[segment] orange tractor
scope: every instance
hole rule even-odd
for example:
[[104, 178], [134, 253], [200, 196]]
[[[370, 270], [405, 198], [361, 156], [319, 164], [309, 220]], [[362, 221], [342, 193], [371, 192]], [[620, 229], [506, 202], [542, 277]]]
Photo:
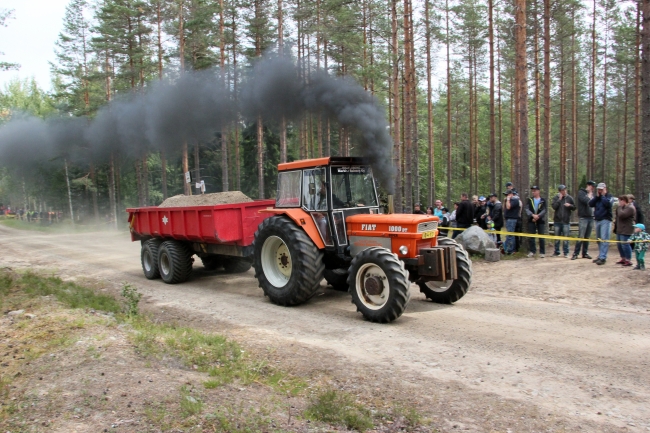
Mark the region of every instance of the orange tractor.
[[259, 285], [272, 302], [286, 306], [302, 304], [315, 294], [323, 278], [336, 290], [349, 291], [353, 302], [366, 319], [376, 322], [390, 322], [401, 316], [409, 299], [410, 282], [415, 282], [428, 299], [440, 303], [452, 303], [464, 296], [470, 286], [472, 271], [471, 261], [463, 248], [451, 239], [438, 236], [438, 217], [426, 215], [381, 214], [372, 169], [360, 157], [330, 157], [279, 164], [277, 199], [207, 206], [149, 207], [128, 209], [132, 240], [141, 242], [141, 262], [145, 277], [149, 279], [161, 278], [167, 284], [181, 283], [190, 277], [195, 254], [207, 269], [223, 268], [227, 272], [247, 272], [253, 264]]
[[427, 298], [439, 303], [454, 303], [466, 293], [471, 283], [472, 267], [466, 251], [452, 239], [438, 236], [438, 217], [427, 215], [381, 214], [374, 179], [370, 168], [360, 157], [330, 157], [279, 164], [276, 207], [260, 211], [274, 215], [263, 220], [255, 234], [253, 263], [259, 284], [271, 301], [281, 305], [296, 305], [308, 300], [317, 290], [323, 277], [337, 290], [349, 291], [353, 302], [366, 319], [375, 322], [390, 322], [401, 316], [409, 299], [409, 284], [415, 281]]

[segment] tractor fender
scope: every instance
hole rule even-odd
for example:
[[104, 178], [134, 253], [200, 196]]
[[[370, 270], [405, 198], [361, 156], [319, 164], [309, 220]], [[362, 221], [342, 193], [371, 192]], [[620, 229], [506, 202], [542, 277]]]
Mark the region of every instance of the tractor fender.
[[278, 215], [285, 215], [289, 218], [294, 221], [296, 225], [302, 228], [319, 250], [325, 249], [325, 245], [322, 239], [314, 221], [310, 214], [302, 209], [298, 208], [288, 208], [286, 209], [270, 208], [268, 209], [260, 210], [260, 212], [267, 213], [272, 213]]

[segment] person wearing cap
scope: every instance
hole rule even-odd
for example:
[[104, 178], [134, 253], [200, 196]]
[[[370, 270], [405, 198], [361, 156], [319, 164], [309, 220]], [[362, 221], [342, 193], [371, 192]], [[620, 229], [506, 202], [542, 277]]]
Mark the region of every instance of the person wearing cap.
[[616, 209], [614, 223], [614, 232], [616, 236], [618, 250], [621, 258], [617, 263], [623, 266], [632, 266], [631, 257], [632, 250], [628, 242], [631, 235], [634, 234], [634, 228], [636, 212], [634, 206], [629, 203], [626, 195], [622, 195], [618, 197], [618, 205]]
[[[521, 206], [520, 201], [513, 190], [509, 190], [504, 193], [506, 198], [504, 214], [506, 231], [511, 232], [515, 232], [521, 214], [520, 212]], [[516, 248], [515, 241], [515, 236], [511, 235], [507, 235], [505, 243], [504, 250], [507, 255], [513, 254]]]
[[628, 199], [629, 203], [630, 203], [635, 207], [636, 211], [636, 222], [639, 223], [643, 224], [645, 223], [644, 219], [644, 215], [642, 212], [641, 206], [639, 206], [635, 200], [635, 196], [633, 194], [629, 194], [627, 195]]
[[599, 256], [593, 262], [600, 266], [606, 263], [609, 246], [608, 240], [610, 239], [612, 219], [612, 196], [608, 193], [606, 183], [599, 183], [596, 188], [596, 195], [589, 201], [589, 206], [594, 208], [594, 214], [596, 233], [596, 238], [606, 242], [598, 242], [599, 252]]
[[[488, 213], [487, 220], [493, 224], [495, 231], [501, 231], [504, 224], [502, 203], [498, 200], [498, 196], [495, 192], [489, 195]], [[501, 244], [501, 239], [500, 234], [496, 233], [496, 239], [497, 245]]]
[[[567, 194], [567, 187], [562, 184], [558, 186], [558, 193], [553, 199], [551, 205], [555, 212], [554, 215], [554, 232], [556, 236], [570, 237], [570, 226], [571, 212], [576, 209], [576, 208], [573, 198]], [[568, 258], [569, 252], [569, 240], [563, 241], [555, 240], [555, 248], [554, 257], [560, 257], [560, 244], [563, 243], [563, 254], [564, 258]]]
[[[591, 235], [594, 223], [593, 209], [589, 205], [589, 201], [593, 198], [595, 185], [597, 184], [591, 180], [586, 183], [585, 188], [581, 188], [578, 193], [577, 200], [577, 207], [579, 222], [579, 230], [578, 239], [588, 239]], [[572, 260], [578, 259], [582, 249], [582, 258], [593, 259], [588, 253], [589, 242], [583, 241], [577, 241], [576, 243]]]
[[[532, 198], [530, 197], [526, 206], [527, 223], [528, 233], [542, 235], [546, 234], [547, 220], [547, 202], [540, 194], [540, 190], [538, 186], [535, 185], [531, 187]], [[530, 237], [529, 240], [529, 250], [528, 257], [531, 258], [536, 254], [536, 247], [535, 238]], [[545, 239], [539, 237], [539, 248], [540, 258], [545, 258]]]
[[641, 223], [636, 223], [634, 226], [634, 233], [629, 239], [629, 241], [633, 246], [637, 263], [637, 266], [632, 269], [636, 270], [645, 270], [645, 260], [644, 262], [645, 253], [650, 246], [650, 235], [645, 230], [645, 225]]
[[478, 198], [478, 203], [475, 207], [474, 217], [479, 227], [480, 227], [484, 230], [487, 230], [487, 219], [486, 221], [487, 213], [486, 199], [483, 195]]

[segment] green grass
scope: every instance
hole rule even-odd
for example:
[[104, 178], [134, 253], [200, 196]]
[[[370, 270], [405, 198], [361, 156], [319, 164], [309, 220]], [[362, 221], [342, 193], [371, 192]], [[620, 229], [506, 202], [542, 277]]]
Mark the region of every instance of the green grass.
[[305, 411], [304, 416], [309, 419], [334, 425], [338, 425], [359, 431], [364, 431], [373, 427], [373, 422], [369, 410], [354, 401], [353, 397], [345, 392], [334, 390], [326, 390], [318, 394], [314, 397]]
[[119, 313], [121, 309], [120, 304], [113, 297], [106, 295], [96, 294], [94, 290], [71, 282], [65, 282], [57, 277], [46, 277], [40, 276], [32, 272], [28, 272], [22, 275], [14, 274], [5, 269], [0, 271], [0, 305], [3, 305], [6, 298], [11, 290], [16, 290], [30, 297], [54, 295], [57, 299], [69, 308], [86, 308], [115, 313]]

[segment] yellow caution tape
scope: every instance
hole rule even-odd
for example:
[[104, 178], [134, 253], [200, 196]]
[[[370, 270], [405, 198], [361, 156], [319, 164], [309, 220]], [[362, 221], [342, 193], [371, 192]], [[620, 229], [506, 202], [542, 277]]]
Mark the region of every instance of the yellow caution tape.
[[[627, 241], [607, 240], [603, 240], [598, 238], [594, 239], [566, 237], [564, 236], [547, 235], [515, 232], [499, 231], [483, 230], [490, 235], [494, 234], [494, 235], [498, 234], [508, 236], [522, 237], [568, 241], [593, 242], [616, 243], [630, 243]], [[444, 231], [448, 230], [453, 231], [464, 231], [467, 229], [463, 228], [443, 227], [438, 227], [438, 231]], [[644, 242], [650, 242], [649, 240]]]

